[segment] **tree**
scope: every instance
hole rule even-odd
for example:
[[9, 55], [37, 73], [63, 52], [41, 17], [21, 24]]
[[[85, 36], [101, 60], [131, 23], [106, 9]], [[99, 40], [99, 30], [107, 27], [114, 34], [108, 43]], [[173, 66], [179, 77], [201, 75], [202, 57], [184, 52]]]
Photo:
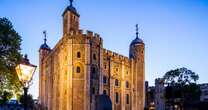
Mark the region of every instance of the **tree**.
[[199, 78], [198, 74], [195, 73], [188, 69], [183, 67], [184, 68], [180, 68], [173, 70], [171, 70], [166, 73], [163, 78], [164, 78], [165, 84], [169, 86], [181, 85], [185, 86], [183, 85], [188, 85], [192, 83], [196, 83], [196, 82]]
[[12, 98], [12, 96], [11, 92], [3, 91], [3, 93], [0, 93], [1, 95], [0, 101], [0, 105], [1, 105], [5, 103], [11, 98]]
[[[21, 85], [18, 79], [15, 69], [16, 64], [21, 60], [21, 56], [20, 52], [21, 48], [20, 49], [21, 42], [21, 38], [19, 34], [15, 31], [11, 22], [6, 18], [0, 18], [0, 99], [2, 99], [6, 96], [5, 95], [13, 94], [11, 95], [14, 96], [20, 94], [21, 94]], [[9, 99], [8, 97], [7, 100]], [[5, 94], [6, 93], [8, 94]]]
[[164, 83], [166, 86], [166, 100], [170, 103], [176, 103], [175, 100], [177, 99], [181, 99], [179, 100], [180, 101], [176, 100], [180, 103], [178, 104], [182, 104], [183, 108], [186, 105], [190, 104], [190, 102], [193, 103], [199, 100], [200, 96], [200, 88], [196, 83], [199, 78], [198, 74], [186, 68], [179, 68], [177, 69], [168, 71], [163, 77]]

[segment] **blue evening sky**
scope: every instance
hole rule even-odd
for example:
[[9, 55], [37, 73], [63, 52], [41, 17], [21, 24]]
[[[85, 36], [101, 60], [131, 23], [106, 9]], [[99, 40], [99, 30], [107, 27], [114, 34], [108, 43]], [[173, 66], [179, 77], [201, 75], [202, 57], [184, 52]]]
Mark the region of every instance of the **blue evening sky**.
[[[100, 34], [104, 41], [104, 47], [126, 56], [128, 56], [130, 43], [135, 37], [135, 24], [138, 23], [140, 28], [140, 36], [144, 41], [146, 45], [145, 62], [146, 78], [152, 86], [154, 83], [154, 79], [158, 77], [162, 77], [168, 70], [180, 67], [187, 67], [200, 75], [199, 83], [203, 83], [208, 82], [208, 13], [208, 1], [204, 0], [75, 0], [74, 4], [81, 16], [80, 21], [81, 25], [81, 29], [88, 30], [92, 30], [92, 31]], [[48, 43], [52, 48], [62, 36], [62, 14], [64, 10], [69, 3], [68, 0], [0, 0], [0, 17], [6, 17], [11, 20], [16, 30], [22, 37], [22, 53], [27, 53], [31, 63], [38, 65], [39, 60], [38, 57], [38, 50], [43, 41], [43, 36], [42, 31], [47, 29], [48, 35]], [[29, 92], [33, 94], [36, 99], [38, 95], [38, 69], [37, 69], [33, 80], [33, 84], [30, 88]]]

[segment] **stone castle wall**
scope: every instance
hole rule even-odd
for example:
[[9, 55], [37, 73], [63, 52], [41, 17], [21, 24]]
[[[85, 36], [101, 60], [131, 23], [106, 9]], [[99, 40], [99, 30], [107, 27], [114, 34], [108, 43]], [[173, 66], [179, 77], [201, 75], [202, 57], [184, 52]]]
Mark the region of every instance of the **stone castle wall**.
[[143, 110], [144, 106], [144, 45], [136, 45], [132, 48], [135, 54], [135, 58], [129, 58], [119, 54], [103, 48], [103, 41], [99, 34], [94, 33], [91, 31], [76, 30], [79, 28], [79, 18], [73, 10], [67, 9], [63, 16], [64, 24], [64, 31], [63, 36], [52, 50], [48, 50], [40, 49], [39, 53], [40, 71], [39, 70], [40, 84], [39, 97], [40, 103], [44, 109], [51, 110], [95, 110], [96, 106], [95, 100], [98, 95], [105, 94], [109, 96], [112, 102], [113, 110]]

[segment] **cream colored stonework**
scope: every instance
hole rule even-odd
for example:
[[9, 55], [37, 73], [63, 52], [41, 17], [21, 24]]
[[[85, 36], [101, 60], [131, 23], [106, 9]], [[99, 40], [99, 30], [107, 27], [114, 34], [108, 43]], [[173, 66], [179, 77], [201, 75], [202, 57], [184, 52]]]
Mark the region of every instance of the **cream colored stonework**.
[[[143, 110], [144, 106], [144, 80], [145, 76], [144, 63], [144, 44], [139, 45], [136, 47], [136, 58], [129, 58], [118, 54], [109, 50], [103, 49], [103, 40], [99, 35], [89, 31], [85, 33], [81, 30], [75, 30], [79, 27], [79, 17], [69, 10], [63, 15], [64, 25], [63, 23], [64, 30], [63, 36], [52, 50], [40, 49], [39, 54], [39, 64], [40, 70], [39, 81], [39, 99], [42, 109], [51, 110], [95, 110], [95, 96], [102, 94], [104, 90], [108, 96], [110, 96], [112, 102], [113, 110]], [[115, 86], [115, 80], [117, 79], [119, 83], [118, 86]], [[106, 83], [103, 83], [103, 77], [106, 77], [107, 79]], [[119, 96], [117, 104], [116, 102], [116, 92]], [[71, 20], [71, 16], [75, 16], [75, 21]], [[68, 27], [73, 27], [73, 26], [77, 27], [72, 30]], [[77, 72], [77, 67], [79, 67], [81, 71]], [[128, 87], [125, 86], [128, 81]], [[129, 99], [127, 99], [127, 94], [129, 95]], [[78, 57], [78, 53], [80, 53], [80, 57]], [[127, 100], [130, 102], [127, 105]], [[72, 23], [77, 21], [78, 23]]]

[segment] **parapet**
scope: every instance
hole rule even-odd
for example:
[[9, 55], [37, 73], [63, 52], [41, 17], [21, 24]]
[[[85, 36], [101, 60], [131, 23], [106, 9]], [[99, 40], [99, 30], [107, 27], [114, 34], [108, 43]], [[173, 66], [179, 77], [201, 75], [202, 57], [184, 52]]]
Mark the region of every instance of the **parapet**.
[[78, 32], [78, 34], [83, 34], [83, 30], [80, 29]]
[[108, 56], [115, 60], [121, 60], [119, 61], [129, 62], [129, 58], [123, 55], [119, 54], [115, 52], [109, 51], [111, 50], [103, 49], [103, 53], [107, 56]]
[[84, 30], [79, 30], [78, 33], [79, 35], [83, 36], [92, 41], [101, 42], [102, 44], [103, 40], [100, 36], [99, 34], [95, 33], [93, 33], [93, 32], [89, 30], [83, 31]]
[[93, 32], [88, 30], [86, 32], [87, 37], [88, 36], [93, 36]]

